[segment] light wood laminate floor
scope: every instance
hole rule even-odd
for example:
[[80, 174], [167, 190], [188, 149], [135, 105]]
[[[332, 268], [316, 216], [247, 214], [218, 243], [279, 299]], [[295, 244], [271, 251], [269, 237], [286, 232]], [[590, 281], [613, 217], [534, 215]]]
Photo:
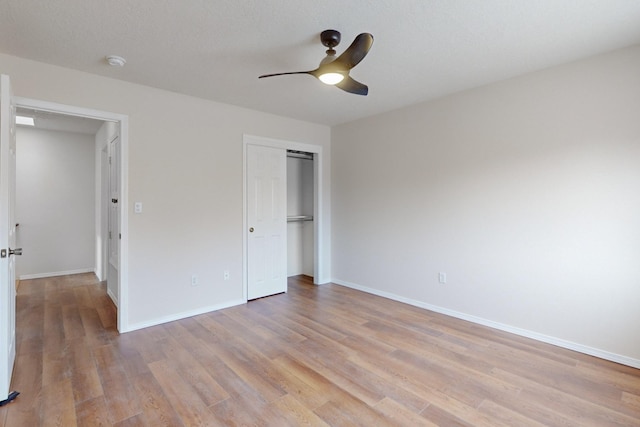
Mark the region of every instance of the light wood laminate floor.
[[116, 312], [102, 285], [90, 274], [22, 281], [17, 300], [18, 352], [12, 388], [21, 392], [16, 401], [0, 409], [0, 426], [175, 426], [418, 426], [640, 426], [640, 370], [634, 369], [335, 285], [313, 286], [305, 276], [289, 279], [289, 293], [253, 301], [243, 305], [121, 335], [116, 332]]

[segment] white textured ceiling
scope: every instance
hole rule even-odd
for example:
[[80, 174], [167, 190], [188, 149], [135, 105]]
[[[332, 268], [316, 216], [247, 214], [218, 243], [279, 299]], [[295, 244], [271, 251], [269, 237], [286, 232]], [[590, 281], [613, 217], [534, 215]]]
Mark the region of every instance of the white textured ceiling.
[[[207, 0], [0, 0], [0, 52], [164, 89], [317, 123], [335, 125], [588, 56], [640, 43], [640, 0], [477, 0]], [[359, 32], [370, 32], [376, 38], [369, 55], [351, 72], [351, 76], [369, 86], [369, 95], [365, 97], [350, 94], [322, 84], [309, 75], [297, 75], [258, 80], [260, 74], [314, 69], [324, 56], [324, 48], [319, 41], [319, 33], [327, 28], [342, 31], [342, 42], [337, 49], [340, 54]], [[103, 58], [109, 53], [127, 58], [126, 67], [119, 69], [109, 67]]]

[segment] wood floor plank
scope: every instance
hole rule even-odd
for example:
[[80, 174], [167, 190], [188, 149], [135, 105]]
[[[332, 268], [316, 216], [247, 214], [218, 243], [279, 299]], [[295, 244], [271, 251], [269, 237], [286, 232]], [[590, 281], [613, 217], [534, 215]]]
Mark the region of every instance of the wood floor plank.
[[396, 426], [413, 427], [423, 426], [424, 427], [437, 427], [437, 424], [434, 423], [421, 416], [417, 413], [402, 405], [391, 398], [386, 397], [375, 405], [375, 408], [392, 421]]
[[36, 405], [18, 405], [6, 406], [2, 408], [6, 413], [5, 424], [0, 424], [2, 426], [10, 427], [11, 426], [43, 426], [43, 414], [41, 400], [39, 400]]
[[140, 353], [137, 346], [133, 344], [131, 340], [120, 339], [122, 340], [115, 340], [111, 343], [114, 352], [118, 355], [118, 362], [128, 377], [134, 377], [149, 372], [148, 366], [144, 358]]
[[132, 380], [133, 385], [139, 397], [143, 411], [148, 421], [149, 426], [158, 427], [181, 427], [183, 425], [163, 390], [150, 371], [148, 373], [136, 376]]
[[108, 411], [103, 396], [77, 403], [75, 408], [76, 412], [77, 426], [95, 427], [99, 427], [112, 425], [109, 419]]
[[370, 426], [391, 427], [395, 425], [393, 419], [388, 417], [382, 412], [352, 396], [348, 394], [337, 400], [332, 400], [314, 411], [323, 420], [330, 425], [335, 426], [361, 426], [366, 427]]
[[[260, 400], [257, 405], [253, 404], [247, 405], [245, 400], [240, 400], [241, 395], [235, 395], [227, 399], [214, 405], [210, 409], [218, 424], [216, 425], [233, 427], [238, 426], [259, 426], [263, 424], [259, 421], [259, 413], [254, 412], [254, 408], [260, 408], [266, 403]], [[245, 396], [252, 395], [250, 393]]]
[[330, 426], [319, 417], [307, 406], [303, 404], [293, 396], [288, 394], [272, 402], [272, 406], [274, 406], [277, 413], [283, 414], [288, 420], [291, 425], [296, 426], [305, 426], [326, 427]]
[[94, 356], [96, 367], [103, 383], [111, 381], [114, 382], [126, 382], [127, 375], [117, 350], [111, 344], [94, 348], [92, 351]]
[[[270, 364], [268, 358], [262, 354], [259, 348], [252, 347], [241, 339], [236, 339], [230, 334], [224, 343], [214, 342], [208, 344], [214, 354], [246, 384], [262, 396], [268, 402], [287, 394], [279, 384], [279, 379], [274, 369]], [[227, 334], [226, 326], [236, 329], [233, 320], [222, 315], [214, 314], [206, 325], [221, 334]]]
[[280, 383], [280, 379], [272, 366], [266, 362], [268, 359], [258, 352], [253, 353], [247, 352], [239, 346], [235, 346], [232, 350], [228, 348], [217, 348], [217, 356], [240, 378], [266, 401], [272, 401], [286, 394]]
[[108, 380], [102, 382], [102, 386], [109, 417], [112, 423], [116, 423], [136, 415], [142, 412], [141, 406], [138, 400], [137, 394], [133, 388], [127, 380]]
[[146, 427], [150, 426], [144, 414], [139, 414], [119, 422], [113, 425], [113, 427]]
[[65, 340], [70, 340], [81, 337], [84, 337], [85, 333], [78, 306], [76, 305], [67, 305], [62, 306], [62, 312], [63, 324]]
[[262, 399], [262, 397], [254, 393], [249, 393], [231, 397], [211, 407], [211, 411], [218, 423], [214, 425], [235, 426], [262, 426], [267, 427], [271, 426], [294, 427], [299, 426], [290, 421], [288, 415], [279, 411], [272, 405]]
[[[235, 319], [233, 315], [229, 315], [225, 312], [222, 316], [218, 316], [215, 320], [224, 328], [232, 333], [238, 339], [234, 341], [241, 340], [250, 343], [257, 350], [266, 357], [271, 358], [276, 357], [282, 353], [281, 349], [285, 347], [286, 343], [278, 338], [273, 333], [267, 332], [263, 329], [258, 330], [251, 324], [247, 322], [240, 322]], [[281, 345], [273, 345], [278, 343]]]
[[[209, 373], [223, 388], [231, 397], [236, 397], [241, 395], [252, 394], [259, 395], [259, 387], [253, 386], [245, 380], [228, 366], [220, 359], [216, 356], [202, 360], [203, 365]], [[265, 399], [261, 397], [259, 398], [264, 401]]]
[[43, 351], [47, 353], [58, 354], [63, 350], [65, 337], [64, 334], [64, 330], [62, 312], [62, 307], [58, 304], [52, 304], [46, 303], [44, 313], [44, 323], [46, 328], [46, 332], [43, 337]]
[[[629, 426], [636, 424], [640, 425], [640, 412], [635, 412], [636, 416], [629, 417], [622, 413], [613, 411], [606, 407], [589, 401], [583, 398], [566, 392], [528, 378], [520, 376], [495, 368], [496, 375], [514, 383], [519, 383], [523, 389], [520, 395], [521, 401], [536, 405], [536, 408], [527, 415], [531, 418], [536, 419], [549, 410], [563, 415], [577, 425], [594, 427], [606, 425]], [[584, 396], [590, 396], [592, 392], [587, 392]]]
[[171, 363], [165, 360], [150, 363], [150, 369], [157, 382], [158, 382], [166, 395], [176, 397], [171, 402], [182, 423], [187, 427], [204, 426], [208, 426], [215, 425], [215, 418], [206, 405], [198, 396], [194, 394], [194, 389], [181, 376]]
[[125, 345], [132, 345], [137, 351], [137, 352], [146, 364], [166, 358], [159, 344], [159, 341], [167, 336], [162, 326], [149, 328], [141, 331], [135, 331], [121, 336], [118, 340], [125, 343]]
[[480, 412], [491, 417], [492, 421], [496, 423], [496, 425], [502, 425], [506, 427], [512, 426], [533, 427], [545, 427], [545, 425], [525, 416], [520, 413], [501, 406], [489, 400], [485, 400], [479, 407]]
[[430, 405], [422, 411], [421, 415], [427, 419], [430, 422], [439, 426], [456, 427], [475, 427], [474, 425], [467, 422], [455, 416], [454, 414], [435, 405]]
[[201, 365], [199, 361], [176, 340], [172, 338], [168, 338], [163, 341], [162, 345], [166, 355], [172, 362], [173, 366], [185, 381], [187, 381], [193, 388], [194, 391], [207, 407], [228, 398], [229, 394], [210, 376], [208, 371]]
[[92, 348], [107, 345], [111, 343], [111, 339], [116, 336], [115, 331], [106, 330], [102, 325], [100, 318], [95, 308], [81, 307], [79, 311], [84, 328], [87, 345]]
[[286, 380], [285, 386], [287, 393], [299, 401], [305, 404], [306, 407], [313, 410], [327, 402], [332, 397], [331, 384], [328, 380], [322, 378], [312, 370], [312, 375], [305, 371], [304, 367], [289, 357], [281, 357], [273, 361], [278, 368]]
[[637, 395], [626, 392], [622, 392], [622, 402], [630, 407], [633, 411], [638, 411], [636, 412], [640, 413], [640, 395]]
[[578, 427], [587, 427], [589, 423], [585, 423], [584, 420], [579, 420], [569, 416], [565, 413], [556, 412], [553, 408], [546, 405], [542, 402], [538, 400], [529, 398], [524, 398], [520, 395], [512, 395], [506, 394], [495, 398], [502, 407], [507, 408], [524, 416], [531, 420], [536, 421], [544, 425], [549, 426]]
[[60, 427], [74, 426], [76, 424], [75, 402], [74, 402], [72, 385], [70, 379], [64, 379], [64, 380], [53, 382], [43, 387], [42, 393], [43, 397], [42, 418], [43, 422], [43, 426], [47, 427], [51, 426]]
[[0, 427], [81, 426], [246, 426], [427, 426], [502, 427], [506, 426], [613, 427], [640, 427], [640, 370], [468, 322], [332, 284], [316, 287], [306, 275], [290, 278], [288, 292], [242, 305], [120, 335], [116, 329], [116, 310], [103, 284], [92, 273], [21, 281], [16, 304], [17, 356], [11, 388], [22, 392], [14, 402], [0, 409]]
[[29, 353], [20, 356], [20, 363], [23, 369], [15, 370], [12, 380], [12, 387], [28, 396], [35, 396], [39, 394], [43, 385], [43, 353]]
[[83, 402], [90, 399], [98, 397], [103, 395], [102, 383], [95, 367], [90, 367], [73, 373], [71, 380], [73, 389], [74, 401], [77, 403]]

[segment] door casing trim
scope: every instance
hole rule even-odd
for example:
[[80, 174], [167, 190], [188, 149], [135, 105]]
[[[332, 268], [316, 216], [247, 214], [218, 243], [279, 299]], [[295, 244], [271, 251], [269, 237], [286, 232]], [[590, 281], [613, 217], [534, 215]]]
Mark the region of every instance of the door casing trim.
[[120, 231], [121, 235], [119, 256], [118, 285], [117, 328], [120, 333], [129, 332], [128, 289], [129, 266], [128, 259], [128, 174], [129, 148], [128, 115], [69, 105], [21, 97], [14, 97], [15, 106], [49, 112], [73, 116], [89, 118], [105, 121], [118, 122], [120, 129], [120, 189]]

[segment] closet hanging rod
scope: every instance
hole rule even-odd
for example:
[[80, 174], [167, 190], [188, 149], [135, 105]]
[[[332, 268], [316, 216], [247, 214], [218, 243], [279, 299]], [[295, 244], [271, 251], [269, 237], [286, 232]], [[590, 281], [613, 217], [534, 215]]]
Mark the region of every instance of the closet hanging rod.
[[288, 150], [287, 153], [287, 157], [298, 158], [302, 159], [313, 160], [313, 154], [311, 153], [304, 152], [292, 150]]
[[309, 221], [313, 221], [313, 216], [309, 215], [301, 215], [299, 216], [288, 216], [287, 218], [287, 222], [296, 222]]

